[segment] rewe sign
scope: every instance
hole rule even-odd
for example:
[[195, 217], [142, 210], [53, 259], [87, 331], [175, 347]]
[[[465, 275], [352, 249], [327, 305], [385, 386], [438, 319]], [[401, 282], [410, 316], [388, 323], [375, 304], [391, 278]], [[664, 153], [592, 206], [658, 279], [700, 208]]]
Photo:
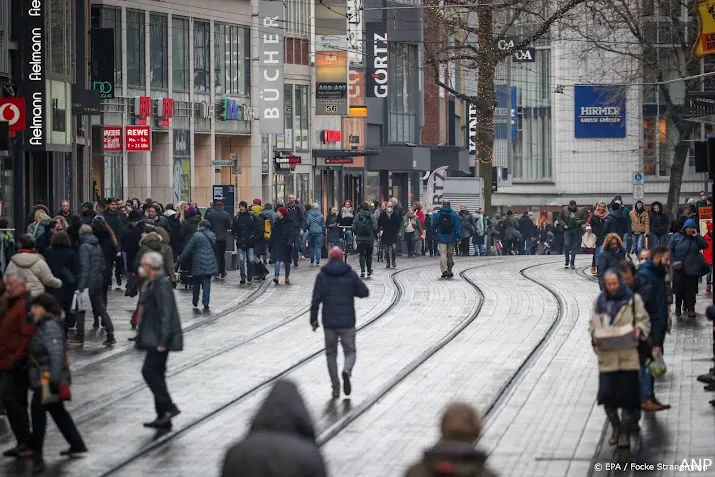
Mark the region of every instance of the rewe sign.
[[142, 151], [151, 151], [151, 127], [140, 125], [141, 126], [132, 125], [130, 126], [126, 126], [125, 131], [125, 150], [129, 152]]

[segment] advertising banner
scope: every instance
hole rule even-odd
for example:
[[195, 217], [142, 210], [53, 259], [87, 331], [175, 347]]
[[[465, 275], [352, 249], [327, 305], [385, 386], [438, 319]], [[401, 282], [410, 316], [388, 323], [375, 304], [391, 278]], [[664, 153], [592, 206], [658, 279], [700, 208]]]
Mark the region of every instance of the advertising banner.
[[691, 53], [697, 58], [702, 58], [703, 56], [715, 54], [715, 0], [696, 0], [693, 11], [697, 14], [699, 22], [699, 31], [694, 45]]
[[17, 131], [26, 131], [26, 117], [25, 98], [2, 98], [0, 101], [0, 120], [7, 122], [9, 128], [10, 136], [14, 137]]
[[259, 0], [259, 76], [258, 83], [261, 88], [259, 92], [259, 129], [261, 134], [284, 134], [283, 112], [284, 76], [284, 47], [283, 2], [275, 0]]
[[103, 131], [103, 149], [105, 153], [110, 152], [117, 152], [121, 153], [123, 151], [122, 134], [122, 126], [104, 126]]
[[384, 22], [366, 22], [366, 56], [364, 60], [366, 66], [366, 96], [372, 98], [387, 98], [389, 86], [388, 65], [388, 43], [387, 24]]
[[[496, 85], [496, 92], [497, 106], [494, 115], [494, 121], [495, 139], [509, 139], [516, 140], [518, 135], [518, 128], [516, 115], [517, 111], [517, 87], [514, 86], [510, 87], [506, 85]], [[509, 129], [509, 123], [511, 126], [511, 132]]]
[[427, 203], [427, 210], [431, 210], [435, 207], [441, 207], [442, 203], [444, 188], [444, 180], [446, 176], [447, 166], [443, 166], [436, 169], [432, 172], [427, 180], [426, 195], [425, 195]]
[[115, 53], [114, 38], [114, 28], [92, 28], [91, 33], [91, 89], [99, 92], [100, 99], [110, 99], [115, 97], [114, 84]]
[[624, 87], [611, 85], [574, 85], [575, 121], [575, 138], [624, 138], [626, 134], [626, 91]]
[[477, 132], [477, 109], [475, 104], [469, 102], [468, 107], [468, 150], [470, 156], [476, 156], [477, 150], [476, 146]]
[[46, 35], [45, 3], [49, 0], [33, 0], [29, 2], [24, 2], [23, 39], [26, 53], [25, 64], [25, 81], [23, 85], [26, 107], [26, 118], [28, 131], [26, 135], [27, 149], [32, 150], [37, 150], [41, 151], [45, 149], [47, 142], [45, 123], [46, 91], [46, 45], [44, 41]]
[[707, 228], [707, 224], [712, 221], [712, 206], [707, 206], [703, 207], [699, 207], [698, 209], [699, 227], [699, 231], [702, 236], [706, 235], [708, 231]]
[[318, 46], [316, 42], [316, 115], [348, 115], [348, 55], [346, 50], [317, 50]]
[[125, 143], [126, 151], [130, 152], [145, 151], [151, 151], [151, 127], [142, 125], [137, 126], [133, 125], [125, 127]]

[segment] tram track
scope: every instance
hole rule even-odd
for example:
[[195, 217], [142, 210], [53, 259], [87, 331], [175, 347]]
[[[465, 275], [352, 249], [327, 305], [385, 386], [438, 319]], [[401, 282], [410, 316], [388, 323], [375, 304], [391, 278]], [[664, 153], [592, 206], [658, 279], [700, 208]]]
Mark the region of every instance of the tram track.
[[[278, 373], [264, 380], [230, 400], [188, 423], [181, 428], [160, 437], [134, 453], [129, 457], [115, 464], [109, 469], [100, 474], [101, 477], [113, 475], [145, 456], [165, 446], [175, 439], [188, 433], [199, 426], [207, 422], [226, 411], [267, 389], [275, 383], [309, 363], [323, 356], [326, 348], [322, 347], [318, 350], [314, 351]], [[435, 262], [403, 269], [391, 274], [390, 278], [395, 286], [395, 292], [387, 307], [356, 327], [356, 331], [362, 331], [390, 313], [400, 302], [405, 293], [404, 286], [400, 281], [401, 275], [414, 270], [427, 267], [435, 267]], [[494, 265], [499, 263], [490, 261], [482, 265]], [[292, 322], [299, 317], [293, 317]]]

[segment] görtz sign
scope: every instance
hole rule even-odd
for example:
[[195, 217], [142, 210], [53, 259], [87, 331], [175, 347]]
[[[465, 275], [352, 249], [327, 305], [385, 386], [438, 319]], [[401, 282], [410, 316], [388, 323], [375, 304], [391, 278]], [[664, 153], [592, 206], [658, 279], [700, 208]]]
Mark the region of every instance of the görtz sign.
[[27, 79], [24, 85], [27, 123], [29, 131], [26, 136], [27, 146], [29, 150], [44, 150], [47, 142], [45, 130], [45, 106], [46, 90], [45, 59], [46, 55], [44, 39], [46, 35], [45, 27], [44, 6], [45, 0], [28, 0], [21, 3], [25, 5], [23, 27], [26, 56], [25, 75]]

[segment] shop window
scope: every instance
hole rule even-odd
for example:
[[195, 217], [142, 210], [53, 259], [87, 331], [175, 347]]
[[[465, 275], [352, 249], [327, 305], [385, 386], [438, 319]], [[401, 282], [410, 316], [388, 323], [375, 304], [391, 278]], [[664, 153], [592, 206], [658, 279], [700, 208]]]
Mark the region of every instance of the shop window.
[[214, 27], [214, 40], [215, 90], [216, 94], [248, 95], [246, 75], [246, 56], [250, 54], [250, 49], [246, 49], [248, 45], [245, 41], [247, 37], [245, 28], [233, 25], [228, 25], [216, 23]]
[[117, 8], [93, 5], [91, 13], [91, 26], [94, 28], [111, 28], [114, 32], [114, 83], [117, 87], [121, 87], [122, 81], [122, 59], [124, 56], [121, 41], [121, 10]]
[[[282, 148], [292, 150], [293, 148], [293, 84], [286, 84], [284, 87], [284, 131]], [[279, 143], [279, 148], [281, 147]]]
[[68, 76], [72, 75], [71, 61], [72, 41], [71, 37], [73, 27], [72, 4], [66, 0], [50, 0], [47, 14], [49, 18], [49, 40], [50, 44], [49, 67], [49, 71], [56, 74]]
[[150, 47], [151, 83], [151, 88], [168, 89], [168, 17], [164, 15], [152, 13], [150, 16]]
[[209, 22], [203, 21], [194, 21], [194, 89], [196, 93], [209, 93], [210, 89], [210, 26]]
[[296, 174], [297, 184], [296, 198], [300, 204], [312, 204], [313, 200], [309, 193], [309, 174]]
[[143, 11], [127, 10], [126, 16], [127, 20], [126, 31], [127, 83], [127, 85], [137, 87], [144, 87], [146, 79], [145, 66], [145, 14]]
[[189, 70], [189, 23], [188, 19], [177, 17], [172, 17], [172, 86], [174, 90], [181, 91], [186, 91], [189, 87], [189, 78], [188, 74]]
[[669, 177], [670, 171], [671, 149], [669, 145], [668, 134], [668, 123], [666, 117], [662, 116], [659, 118], [652, 117], [648, 118], [644, 118], [643, 135], [644, 175]]
[[296, 112], [295, 123], [295, 149], [299, 151], [307, 151], [309, 148], [308, 136], [309, 138], [309, 126], [308, 122], [309, 114], [309, 108], [308, 95], [309, 87], [306, 85], [296, 85], [295, 90], [295, 108]]
[[416, 95], [418, 86], [416, 70], [417, 60], [417, 46], [405, 43], [391, 43], [389, 50], [389, 62], [390, 66], [389, 77], [389, 142], [394, 143], [401, 143], [416, 142]]

